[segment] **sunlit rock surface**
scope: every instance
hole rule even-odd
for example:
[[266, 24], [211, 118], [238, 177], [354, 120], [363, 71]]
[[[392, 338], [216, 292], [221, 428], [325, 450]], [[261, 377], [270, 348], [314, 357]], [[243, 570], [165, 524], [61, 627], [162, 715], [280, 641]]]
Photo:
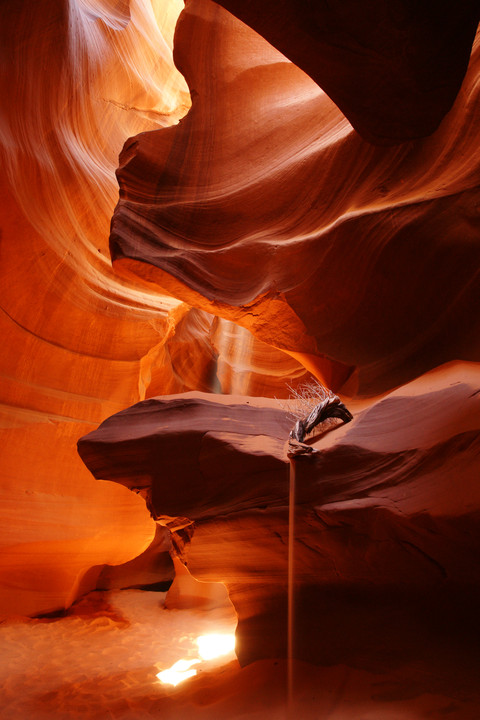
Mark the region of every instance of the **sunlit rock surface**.
[[144, 397], [151, 348], [166, 340], [179, 301], [156, 297], [133, 285], [128, 286], [113, 275], [108, 254], [108, 229], [117, 194], [115, 175], [119, 149], [130, 134], [171, 124], [187, 111], [190, 101], [184, 79], [173, 67], [171, 51], [174, 25], [181, 5], [144, 2], [20, 2], [2, 7], [0, 51], [2, 55], [0, 149], [2, 159], [0, 273], [2, 350], [0, 356], [2, 455], [1, 465], [0, 614], [33, 614], [61, 609], [95, 586], [91, 567], [127, 562], [147, 548], [156, 530], [141, 500], [117, 487], [93, 481], [75, 454], [76, 440], [108, 415]]
[[[311, 371], [348, 395], [387, 393], [449, 360], [479, 360], [478, 137], [479, 37], [467, 61], [475, 26], [474, 3], [439, 4], [430, 12], [390, 3], [380, 28], [350, 2], [349, 17], [329, 16], [327, 43], [313, 29], [326, 19], [316, 8], [310, 42], [298, 34], [287, 3], [229, 5], [279, 49], [210, 0], [188, 0], [177, 30], [173, 65], [173, 30], [182, 2], [86, 0], [29, 3], [21, 0], [2, 10], [0, 47], [5, 71], [1, 77], [2, 238], [0, 247], [2, 352], [0, 374], [2, 443], [0, 614], [37, 614], [62, 609], [93, 588], [140, 587], [170, 580], [172, 542], [199, 578], [225, 579], [239, 612], [242, 663], [259, 657], [258, 633], [265, 633], [261, 652], [270, 657], [285, 654], [287, 509], [288, 478], [283, 446], [286, 413], [274, 403], [258, 401], [255, 416], [261, 416], [266, 435], [229, 431], [221, 414], [213, 430], [185, 426], [188, 411], [176, 416], [175, 454], [167, 452], [171, 485], [156, 484], [149, 505], [173, 533], [153, 523], [143, 500], [118, 484], [95, 481], [76, 456], [76, 441], [110, 416], [146, 398], [190, 391], [238, 393], [282, 398]], [[433, 632], [420, 635], [423, 648], [438, 648], [432, 641], [439, 626], [463, 641], [462, 619], [474, 638], [478, 539], [476, 377], [456, 365], [431, 392], [429, 376], [382, 399], [371, 399], [353, 425], [324, 437], [321, 454], [299, 468], [299, 618], [326, 618], [297, 633], [308, 641], [297, 649], [300, 657], [361, 664], [362, 653], [382, 648], [379, 669], [412, 638], [411, 614], [422, 628], [431, 616]], [[199, 482], [197, 466], [184, 450], [187, 439], [204, 433], [197, 462], [210, 483], [207, 494]], [[399, 631], [375, 643], [368, 621], [374, 607], [377, 625]], [[121, 191], [109, 245], [110, 220], [119, 195], [115, 174], [124, 142], [118, 173]], [[399, 582], [405, 588], [403, 616], [396, 597]], [[147, 480], [131, 467], [130, 487]], [[162, 437], [144, 463], [165, 450]], [[300, 20], [307, 11], [303, 3], [293, 5]], [[375, 143], [406, 141], [389, 148], [371, 146]]]
[[154, 347], [143, 362], [142, 382], [145, 388], [145, 397], [191, 390], [251, 395], [269, 397], [288, 397], [292, 388], [310, 381], [313, 377], [298, 361], [287, 354], [261, 341], [244, 328], [234, 323], [183, 304], [178, 310], [171, 326], [171, 332]]
[[[345, 662], [371, 669], [386, 668], [416, 654], [417, 643], [449, 643], [453, 634], [462, 643], [471, 628], [478, 630], [475, 608], [480, 592], [477, 569], [480, 558], [480, 374], [477, 366], [454, 363], [429, 374], [355, 412], [353, 422], [311, 440], [317, 452], [294, 460], [296, 480], [295, 547], [295, 655], [300, 659], [323, 664]], [[242, 663], [286, 654], [289, 464], [284, 451], [291, 421], [279, 403], [251, 398], [192, 395], [152, 398], [112, 417], [78, 443], [81, 457], [97, 478], [113, 480], [142, 493], [154, 517], [183, 515], [196, 522], [190, 548], [185, 551], [191, 573], [200, 580], [222, 580], [227, 586], [239, 617], [237, 654]]]
[[[107, 568], [129, 562], [148, 548], [156, 531], [142, 500], [114, 485], [94, 482], [76, 455], [76, 440], [108, 416], [150, 395], [195, 390], [236, 389], [235, 369], [242, 371], [242, 392], [262, 393], [285, 396], [285, 383], [307, 376], [303, 366], [279, 352], [272, 363], [262, 354], [262, 369], [228, 339], [228, 325], [212, 330], [214, 317], [134, 282], [123, 282], [112, 270], [108, 248], [109, 225], [119, 192], [115, 175], [120, 149], [129, 136], [175, 124], [192, 104], [185, 80], [172, 64], [173, 26], [184, 3], [135, 0], [120, 3], [101, 0], [18, 2], [2, 7], [0, 50], [2, 59], [1, 88], [0, 156], [2, 160], [0, 266], [2, 351], [0, 355], [0, 417], [2, 441], [0, 504], [0, 615], [13, 613], [34, 614], [61, 609], [95, 586], [103, 563], [111, 583], [117, 583], [117, 574]], [[129, 565], [124, 581], [133, 582]], [[251, 344], [246, 332], [244, 350]]]
[[370, 394], [389, 390], [448, 360], [479, 358], [478, 299], [479, 244], [478, 239], [478, 74], [480, 45], [477, 38], [463, 84], [452, 109], [433, 135], [392, 148], [377, 148], [362, 139], [320, 87], [257, 34], [213, 2], [189, 0], [177, 24], [174, 59], [189, 83], [194, 106], [178, 126], [136, 136], [125, 144], [118, 172], [121, 196], [112, 221], [111, 250], [116, 269], [127, 278], [141, 277], [152, 287], [163, 288], [191, 304], [249, 328], [260, 340], [292, 353], [333, 388]]

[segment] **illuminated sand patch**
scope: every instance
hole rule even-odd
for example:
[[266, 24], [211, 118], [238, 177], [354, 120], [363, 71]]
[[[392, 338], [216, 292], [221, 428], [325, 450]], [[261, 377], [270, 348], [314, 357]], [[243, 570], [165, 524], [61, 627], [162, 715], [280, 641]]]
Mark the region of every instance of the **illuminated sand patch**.
[[235, 645], [235, 636], [232, 634], [211, 633], [213, 634], [204, 635], [197, 637], [197, 643], [199, 650], [200, 657], [204, 660], [210, 660], [218, 658], [223, 658], [234, 653]]
[[201, 661], [197, 658], [188, 660], [186, 659], [181, 659], [169, 668], [158, 673], [157, 676], [161, 682], [168, 685], [169, 684], [175, 686], [191, 677], [195, 676], [197, 674], [197, 670], [192, 667]]
[[199, 657], [189, 658], [182, 658], [169, 668], [163, 670], [157, 674], [158, 679], [163, 683], [175, 686], [181, 682], [197, 675], [197, 668], [193, 666], [199, 665], [203, 661], [209, 661], [207, 667], [211, 669], [219, 664], [224, 664], [230, 660], [235, 660], [235, 635], [231, 633], [208, 633], [210, 634], [200, 636], [196, 639], [196, 643]]
[[[137, 717], [139, 699], [148, 695], [150, 703], [169, 692], [156, 679], [160, 665], [166, 669], [182, 657], [198, 655], [199, 649], [196, 641], [199, 636], [220, 632], [233, 635], [237, 620], [231, 606], [204, 610], [164, 609], [165, 594], [135, 590], [124, 590], [105, 593], [92, 593], [75, 607], [72, 614], [62, 618], [33, 620], [21, 619], [8, 621], [0, 625], [0, 695], [2, 707], [2, 720], [17, 718], [40, 720], [44, 718], [95, 717]], [[216, 667], [223, 662], [238, 665], [233, 653], [216, 662]], [[128, 709], [132, 704], [137, 708], [130, 713]], [[201, 663], [210, 669], [212, 663]]]
[[[218, 632], [219, 627], [228, 632], [233, 619], [223, 608], [205, 611], [162, 609], [163, 594], [129, 590], [106, 593], [93, 593], [78, 605], [72, 616], [46, 621], [30, 621], [22, 617], [0, 625], [0, 699], [2, 720], [160, 720], [286, 720], [285, 690], [286, 663], [279, 660], [260, 661], [241, 669], [235, 660], [208, 670], [209, 660], [193, 666], [206, 669], [179, 686], [163, 685], [157, 680], [158, 666], [171, 667], [178, 659], [199, 650], [196, 640], [199, 636]], [[453, 654], [451, 665], [436, 677], [416, 663], [379, 673], [340, 664], [329, 667], [316, 667], [303, 663], [295, 663], [295, 717], [305, 720], [360, 720], [418, 720], [447, 717], [457, 720], [477, 720], [480, 694], [468, 678], [469, 691], [465, 694], [465, 668]], [[476, 668], [472, 662], [467, 674], [477, 675]]]

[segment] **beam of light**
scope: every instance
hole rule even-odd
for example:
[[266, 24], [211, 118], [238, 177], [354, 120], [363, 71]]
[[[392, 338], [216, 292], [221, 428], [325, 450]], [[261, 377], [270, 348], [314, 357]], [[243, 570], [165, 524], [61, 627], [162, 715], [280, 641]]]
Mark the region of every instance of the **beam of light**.
[[169, 668], [157, 674], [157, 678], [163, 683], [175, 686], [181, 682], [197, 674], [197, 669], [192, 669], [192, 666], [201, 662], [199, 658], [195, 658], [190, 660], [182, 659], [176, 662]]
[[248, 395], [249, 383], [253, 368], [252, 363], [253, 336], [247, 329], [222, 318], [218, 318], [218, 331], [215, 336], [218, 353], [219, 378], [222, 385], [222, 393]]
[[204, 660], [208, 660], [222, 656], [234, 651], [235, 647], [235, 634], [209, 634], [197, 637], [196, 641], [199, 649], [199, 655]]

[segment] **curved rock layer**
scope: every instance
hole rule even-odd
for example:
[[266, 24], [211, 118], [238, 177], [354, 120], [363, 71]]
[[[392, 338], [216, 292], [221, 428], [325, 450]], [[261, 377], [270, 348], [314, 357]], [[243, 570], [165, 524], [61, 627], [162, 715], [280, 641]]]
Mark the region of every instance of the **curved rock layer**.
[[[377, 148], [361, 139], [322, 89], [267, 42], [219, 6], [206, 0], [190, 0], [180, 18], [175, 35], [175, 61], [188, 81], [194, 104], [179, 126], [135, 136], [125, 144], [118, 172], [121, 196], [113, 218], [110, 245], [115, 268], [127, 278], [142, 277], [150, 287], [162, 288], [189, 303], [249, 328], [259, 339], [293, 354], [332, 388], [371, 394], [386, 391], [454, 358], [479, 359], [478, 315], [471, 312], [478, 302], [480, 252], [477, 233], [479, 192], [477, 140], [480, 45], [477, 37], [464, 81], [454, 105], [436, 132], [426, 139], [407, 142], [394, 148]], [[389, 95], [378, 99], [388, 107]]]
[[148, 547], [155, 529], [140, 499], [111, 486], [92, 482], [74, 453], [77, 438], [110, 414], [144, 397], [141, 379], [143, 357], [169, 332], [170, 316], [180, 303], [155, 296], [115, 278], [108, 256], [108, 230], [116, 193], [115, 170], [119, 148], [130, 134], [170, 124], [186, 111], [190, 99], [183, 79], [173, 66], [171, 49], [178, 6], [143, 1], [115, 2], [109, 0], [43, 1], [33, 4], [21, 1], [2, 8], [1, 38], [2, 68], [0, 83], [2, 98], [0, 131], [2, 234], [0, 249], [1, 297], [0, 324], [3, 342], [0, 364], [2, 446], [0, 614], [32, 614], [62, 609], [95, 584], [88, 572], [93, 565], [124, 563]]
[[[462, 640], [471, 621], [476, 629], [475, 601], [480, 597], [480, 584], [477, 570], [480, 557], [480, 367], [453, 362], [364, 407], [354, 407], [354, 421], [310, 440], [314, 451], [293, 461], [296, 489], [294, 536], [295, 657], [320, 664], [345, 663], [378, 670], [414, 657], [420, 643]], [[194, 521], [195, 529], [187, 555], [189, 569], [197, 579], [225, 582], [239, 616], [237, 653], [242, 664], [287, 653], [288, 506], [290, 470], [285, 447], [292, 421], [276, 401], [195, 394], [152, 398], [113, 416], [79, 442], [79, 453], [95, 477], [119, 482], [143, 495], [154, 517], [182, 515]], [[432, 621], [423, 628], [426, 616]]]
[[283, 53], [322, 87], [363, 137], [374, 144], [393, 144], [429, 135], [435, 131], [446, 113], [450, 109], [461, 86], [468, 63], [472, 43], [480, 17], [479, 5], [473, 0], [414, 3], [409, 0], [396, 0], [386, 3], [381, 0], [344, 0], [324, 3], [302, 0], [262, 0], [261, 6], [252, 0], [215, 0], [222, 6], [255, 30]]
[[[76, 440], [108, 416], [150, 395], [193, 390], [230, 390], [236, 384], [234, 368], [241, 367], [244, 391], [285, 395], [285, 384], [307, 375], [299, 363], [244, 336], [243, 349], [231, 346], [228, 323], [213, 332], [214, 318], [135, 282], [124, 283], [112, 270], [108, 252], [109, 225], [119, 189], [115, 177], [119, 150], [130, 135], [175, 124], [191, 104], [185, 80], [172, 64], [173, 27], [183, 5], [180, 1], [42, 0], [33, 4], [21, 0], [2, 8], [0, 51], [2, 58], [0, 144], [3, 174], [0, 183], [1, 213], [0, 268], [0, 328], [3, 342], [0, 357], [1, 473], [0, 614], [37, 614], [61, 609], [94, 586], [104, 563], [109, 579], [118, 574], [109, 567], [128, 562], [148, 547], [156, 530], [141, 500], [115, 486], [93, 482], [76, 455]], [[244, 353], [254, 343], [263, 360], [254, 362]], [[168, 575], [169, 560], [167, 556], [158, 576]], [[132, 569], [118, 571], [130, 585]]]

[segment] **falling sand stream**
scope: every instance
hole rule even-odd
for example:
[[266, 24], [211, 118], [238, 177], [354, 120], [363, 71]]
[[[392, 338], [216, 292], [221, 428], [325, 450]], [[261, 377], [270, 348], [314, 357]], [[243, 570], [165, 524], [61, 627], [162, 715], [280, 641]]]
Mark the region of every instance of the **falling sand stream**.
[[300, 412], [296, 413], [297, 420], [289, 436], [287, 454], [289, 461], [288, 533], [287, 586], [287, 720], [295, 719], [294, 702], [295, 610], [295, 528], [296, 490], [296, 457], [311, 457], [316, 452], [312, 446], [305, 443], [305, 439], [314, 429], [325, 421], [335, 418], [347, 423], [354, 419], [352, 415], [338, 397], [318, 383], [312, 383], [302, 387], [298, 391], [293, 391], [299, 405], [304, 410], [308, 407], [309, 413], [302, 417]]
[[295, 529], [295, 463], [294, 458], [290, 458], [289, 467], [289, 490], [288, 537], [288, 572], [287, 623], [287, 671], [288, 675], [287, 680], [287, 716], [288, 720], [294, 717], [294, 710], [293, 706], [294, 692], [293, 664], [294, 652], [294, 592], [295, 572], [294, 551]]

